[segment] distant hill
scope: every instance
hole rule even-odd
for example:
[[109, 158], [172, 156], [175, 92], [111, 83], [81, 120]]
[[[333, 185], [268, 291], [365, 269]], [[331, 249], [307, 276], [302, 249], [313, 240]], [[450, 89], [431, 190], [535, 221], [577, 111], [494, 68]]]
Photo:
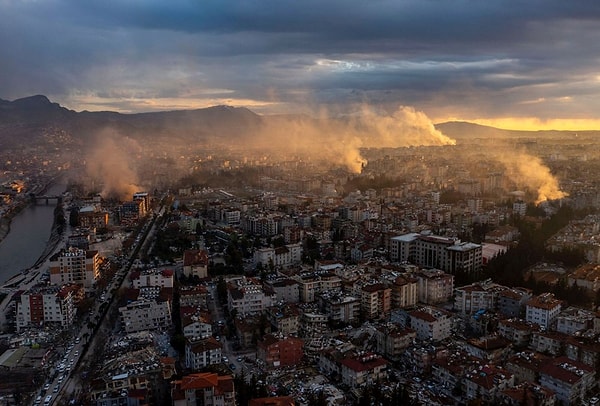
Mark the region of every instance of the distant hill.
[[202, 109], [129, 114], [106, 111], [98, 112], [75, 112], [50, 101], [46, 96], [38, 95], [10, 101], [0, 99], [0, 146], [13, 147], [25, 142], [38, 142], [49, 131], [65, 131], [73, 135], [79, 140], [84, 140], [90, 135], [107, 128], [115, 130], [134, 138], [169, 138], [174, 137], [186, 141], [202, 141], [211, 136], [230, 138], [251, 135], [256, 132], [263, 122], [263, 118], [248, 109], [226, 106], [217, 106]]
[[586, 136], [592, 135], [593, 136], [600, 134], [600, 131], [591, 131], [541, 130], [537, 131], [515, 130], [508, 130], [467, 122], [455, 121], [436, 124], [435, 127], [446, 135], [457, 140], [465, 140], [471, 138], [504, 139], [545, 137], [546, 138], [555, 137], [566, 138], [577, 135]]
[[[136, 139], [193, 143], [245, 140], [251, 139], [262, 130], [273, 129], [285, 129], [287, 125], [302, 129], [317, 125], [334, 133], [341, 127], [334, 127], [345, 121], [316, 119], [303, 115], [286, 115], [260, 116], [248, 109], [228, 106], [216, 106], [202, 109], [126, 114], [108, 111], [96, 112], [70, 110], [50, 101], [46, 96], [37, 95], [11, 101], [0, 99], [0, 148], [18, 148], [26, 143], [37, 145], [47, 139], [49, 134], [67, 134], [67, 139], [74, 143], [83, 143], [101, 130], [110, 129]], [[444, 122], [435, 126], [447, 136], [460, 141], [476, 138], [501, 139], [505, 138], [574, 135], [576, 132], [554, 131], [522, 131], [506, 130], [465, 122]], [[600, 134], [600, 132], [580, 132], [580, 133]]]

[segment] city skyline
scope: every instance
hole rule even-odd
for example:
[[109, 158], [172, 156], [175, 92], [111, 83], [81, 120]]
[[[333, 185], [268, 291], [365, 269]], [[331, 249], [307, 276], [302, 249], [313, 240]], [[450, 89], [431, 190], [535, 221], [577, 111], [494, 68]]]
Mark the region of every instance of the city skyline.
[[399, 1], [361, 2], [204, 2], [200, 5], [189, 1], [159, 2], [96, 1], [81, 3], [58, 0], [46, 2], [3, 0], [0, 5], [4, 21], [0, 28], [1, 98], [10, 100], [41, 93], [73, 110], [136, 112], [199, 108], [221, 104], [247, 107], [261, 114], [284, 113], [333, 114], [363, 111], [366, 104], [370, 109], [394, 112], [404, 105], [425, 113], [433, 122], [459, 120], [512, 129], [600, 129], [600, 121], [595, 116], [600, 82], [594, 71], [600, 6], [582, 2], [566, 4], [558, 1], [499, 2]]

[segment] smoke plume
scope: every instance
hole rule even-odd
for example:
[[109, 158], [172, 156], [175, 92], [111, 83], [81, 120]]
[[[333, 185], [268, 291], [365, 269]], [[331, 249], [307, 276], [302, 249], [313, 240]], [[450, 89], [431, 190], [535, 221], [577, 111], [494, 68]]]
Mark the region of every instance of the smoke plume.
[[558, 180], [551, 173], [550, 169], [542, 163], [541, 159], [525, 152], [520, 152], [502, 153], [494, 154], [493, 158], [498, 160], [507, 168], [507, 175], [510, 179], [514, 180], [517, 185], [526, 187], [537, 192], [536, 204], [549, 200], [559, 199], [567, 196], [567, 193], [560, 190]]
[[392, 114], [377, 112], [367, 106], [361, 106], [358, 114], [333, 117], [326, 111], [321, 111], [317, 119], [283, 117], [270, 121], [255, 141], [255, 145], [268, 151], [290, 151], [300, 157], [309, 157], [314, 161], [321, 161], [345, 167], [350, 172], [359, 173], [367, 162], [360, 152], [360, 148], [373, 148], [442, 145], [455, 145], [456, 142], [439, 131], [424, 113], [407, 106], [401, 106]]
[[113, 130], [105, 129], [96, 135], [94, 145], [86, 159], [86, 170], [88, 175], [98, 183], [103, 185], [102, 189], [100, 193], [103, 198], [116, 198], [120, 200], [131, 200], [133, 194], [141, 189], [137, 186], [138, 180], [135, 166], [136, 158], [140, 150], [139, 146], [137, 142], [128, 137], [121, 135]]

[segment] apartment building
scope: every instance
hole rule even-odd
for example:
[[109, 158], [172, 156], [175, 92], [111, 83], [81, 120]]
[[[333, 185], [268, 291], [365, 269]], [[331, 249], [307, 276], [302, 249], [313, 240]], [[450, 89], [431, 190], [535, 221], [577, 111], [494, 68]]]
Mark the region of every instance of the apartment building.
[[419, 302], [426, 304], [435, 304], [447, 302], [452, 298], [454, 287], [454, 276], [446, 273], [440, 270], [433, 269], [429, 270], [420, 270], [414, 274], [418, 281], [418, 292]]
[[193, 370], [199, 370], [210, 365], [215, 365], [221, 363], [222, 359], [222, 344], [213, 337], [206, 338], [207, 339], [195, 341], [186, 341], [185, 350], [185, 366]]
[[83, 290], [79, 285], [71, 284], [59, 287], [55, 286], [36, 286], [25, 292], [20, 293], [16, 302], [16, 327], [18, 332], [30, 327], [37, 328], [50, 324], [66, 328], [72, 325], [74, 321], [76, 313], [76, 303], [83, 297]]
[[431, 307], [422, 307], [422, 308], [408, 312], [410, 323], [410, 328], [415, 330], [417, 339], [422, 340], [429, 340], [440, 341], [446, 339], [451, 335], [452, 327], [452, 315], [444, 310]]
[[391, 308], [391, 288], [387, 287], [382, 283], [377, 283], [373, 284], [369, 284], [361, 287], [360, 292], [360, 297], [361, 309], [363, 317], [370, 320], [385, 318], [389, 315]]
[[536, 323], [547, 329], [550, 328], [551, 324], [555, 321], [561, 310], [562, 306], [562, 301], [555, 299], [554, 294], [550, 293], [544, 293], [534, 297], [526, 303], [526, 320], [529, 322]]
[[391, 287], [392, 291], [391, 298], [393, 308], [403, 308], [414, 307], [418, 301], [418, 279], [407, 274], [396, 277]]
[[133, 271], [130, 277], [133, 289], [139, 289], [143, 287], [150, 287], [152, 286], [166, 288], [173, 288], [174, 284], [174, 272], [171, 270], [159, 270], [154, 268], [140, 271]]
[[496, 308], [499, 294], [503, 291], [507, 289], [507, 287], [494, 283], [490, 280], [478, 282], [469, 285], [455, 288], [454, 309], [464, 314], [471, 314], [483, 310], [493, 310]]
[[253, 315], [263, 313], [266, 309], [274, 304], [275, 300], [275, 296], [273, 292], [265, 291], [259, 282], [251, 278], [242, 277], [229, 280], [227, 284], [227, 298], [228, 308], [230, 312], [235, 310], [239, 315]]
[[85, 250], [73, 247], [62, 250], [51, 257], [49, 262], [50, 282], [54, 285], [60, 285], [74, 283], [81, 285], [87, 290], [93, 288], [100, 275], [100, 270], [101, 258], [96, 250]]

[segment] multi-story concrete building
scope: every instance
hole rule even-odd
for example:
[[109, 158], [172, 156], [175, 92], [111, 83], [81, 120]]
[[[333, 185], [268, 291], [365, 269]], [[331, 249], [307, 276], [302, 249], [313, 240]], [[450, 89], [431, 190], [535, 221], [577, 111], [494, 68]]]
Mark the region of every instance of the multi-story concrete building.
[[318, 304], [321, 311], [328, 316], [329, 320], [334, 322], [349, 323], [356, 321], [360, 315], [360, 301], [358, 298], [337, 293], [322, 292], [318, 297]]
[[174, 284], [174, 272], [171, 270], [159, 270], [154, 268], [140, 271], [132, 271], [132, 272], [130, 277], [133, 289], [139, 289], [143, 287], [152, 287], [173, 288]]
[[463, 384], [466, 398], [470, 400], [480, 398], [484, 404], [497, 404], [499, 397], [501, 391], [514, 386], [514, 376], [505, 370], [492, 365], [484, 365], [479, 368], [475, 368], [466, 374]]
[[181, 380], [174, 380], [171, 384], [171, 398], [173, 402], [173, 406], [194, 406], [201, 405], [224, 406], [236, 406], [234, 382], [232, 375], [218, 375], [217, 373], [203, 372], [183, 376]]
[[171, 316], [172, 288], [148, 287], [138, 289], [131, 289], [126, 293], [127, 303], [123, 306], [119, 307], [119, 311], [125, 332], [130, 333], [147, 330], [166, 329], [171, 325]]
[[462, 272], [469, 273], [478, 272], [482, 266], [482, 245], [466, 242], [452, 238], [437, 236], [428, 234], [410, 233], [404, 235], [392, 237], [390, 241], [390, 260], [400, 262], [409, 262], [425, 268], [435, 268], [452, 273]]
[[340, 361], [341, 367], [341, 373], [342, 383], [351, 388], [356, 388], [365, 385], [374, 384], [387, 376], [387, 361], [380, 356], [373, 353], [362, 353], [355, 357], [348, 357], [344, 358]]
[[300, 327], [300, 312], [296, 306], [286, 304], [281, 306], [273, 306], [266, 309], [266, 315], [273, 329], [283, 335], [298, 335]]
[[532, 295], [531, 290], [524, 288], [509, 288], [499, 292], [497, 296], [497, 311], [501, 314], [508, 317], [524, 317], [525, 313], [525, 304], [531, 299]]
[[418, 292], [419, 302], [427, 304], [432, 304], [443, 303], [449, 301], [453, 295], [454, 283], [454, 276], [446, 273], [440, 270], [433, 269], [431, 270], [421, 270], [414, 274], [417, 278], [418, 282]]
[[208, 290], [205, 286], [199, 285], [193, 286], [180, 286], [179, 290], [180, 302], [180, 306], [188, 306], [198, 308], [208, 308]]
[[285, 367], [299, 364], [303, 358], [303, 340], [292, 336], [282, 336], [271, 334], [267, 334], [262, 339], [257, 342], [257, 358], [262, 360], [268, 367]]
[[418, 301], [418, 279], [407, 274], [407, 275], [398, 276], [394, 281], [392, 285], [392, 308], [403, 308], [414, 307]]
[[206, 339], [197, 341], [186, 341], [185, 352], [185, 363], [186, 367], [196, 371], [211, 365], [215, 365], [221, 363], [222, 359], [222, 344], [213, 337], [210, 337]]
[[200, 279], [205, 279], [208, 275], [208, 270], [209, 258], [207, 250], [185, 250], [183, 258], [183, 273], [186, 277], [190, 277], [194, 276]]
[[72, 284], [59, 287], [55, 286], [36, 286], [27, 291], [20, 294], [16, 303], [16, 323], [17, 331], [19, 332], [26, 328], [31, 327], [38, 328], [49, 325], [54, 325], [66, 328], [72, 325], [76, 314], [76, 309], [75, 305], [78, 300], [82, 298], [82, 288], [78, 285]]
[[105, 228], [107, 225], [109, 220], [109, 216], [106, 211], [102, 211], [98, 209], [94, 206], [88, 206], [80, 208], [78, 215], [78, 226], [92, 229], [96, 228], [97, 229]]
[[477, 282], [470, 285], [455, 288], [454, 292], [455, 294], [454, 309], [464, 314], [471, 314], [483, 310], [495, 310], [500, 292], [505, 291], [507, 287], [493, 283], [490, 279], [485, 281]]
[[594, 312], [584, 309], [572, 307], [568, 307], [559, 313], [559, 314], [556, 318], [556, 331], [567, 334], [572, 335], [576, 333], [582, 333], [593, 328], [595, 316]]
[[526, 305], [526, 320], [530, 322], [539, 324], [545, 328], [549, 328], [556, 319], [560, 312], [562, 307], [562, 301], [556, 299], [552, 293], [544, 293], [529, 300]]
[[539, 381], [540, 385], [553, 391], [556, 395], [556, 399], [564, 405], [580, 405], [586, 397], [586, 395], [596, 384], [595, 377], [596, 373], [594, 368], [583, 363], [571, 360], [566, 357], [558, 357], [546, 363], [540, 373]]
[[273, 305], [275, 301], [275, 294], [272, 292], [265, 291], [259, 282], [251, 278], [242, 277], [238, 278], [230, 279], [227, 284], [227, 298], [228, 308], [230, 312], [235, 310], [240, 315], [251, 315], [263, 313], [265, 309]]
[[88, 251], [81, 249], [71, 247], [61, 251], [51, 257], [49, 262], [50, 282], [55, 285], [61, 285], [71, 283], [75, 283], [84, 287], [84, 289], [88, 290], [94, 287], [96, 282], [100, 276], [100, 267], [101, 259], [97, 251]]
[[299, 284], [300, 301], [307, 303], [314, 302], [320, 292], [336, 292], [341, 290], [342, 282], [339, 276], [332, 272], [322, 271], [320, 272], [306, 272], [296, 275], [293, 277]]
[[414, 330], [406, 328], [401, 328], [397, 325], [392, 323], [386, 323], [386, 324], [378, 326], [375, 331], [375, 335], [377, 342], [377, 353], [381, 354], [388, 359], [395, 361], [399, 360], [406, 348], [413, 344], [416, 338], [416, 333]]
[[287, 268], [291, 266], [301, 264], [303, 250], [301, 242], [294, 244], [290, 244], [275, 248], [273, 247], [263, 248], [257, 249], [254, 253], [254, 262], [256, 265], [260, 264], [264, 267], [272, 266], [284, 268]]
[[369, 320], [385, 318], [389, 315], [391, 308], [391, 288], [386, 287], [383, 283], [376, 283], [363, 286], [360, 290], [360, 297], [361, 309], [363, 317]]
[[265, 281], [265, 286], [271, 289], [275, 293], [277, 301], [283, 301], [287, 303], [298, 303], [300, 299], [299, 283], [295, 280], [290, 278], [280, 278], [282, 279], [270, 280]]
[[417, 339], [422, 340], [427, 340], [431, 339], [435, 341], [440, 341], [450, 337], [452, 330], [452, 315], [444, 310], [431, 307], [424, 307], [419, 309], [411, 311], [408, 314], [410, 322], [410, 328], [415, 330]]

